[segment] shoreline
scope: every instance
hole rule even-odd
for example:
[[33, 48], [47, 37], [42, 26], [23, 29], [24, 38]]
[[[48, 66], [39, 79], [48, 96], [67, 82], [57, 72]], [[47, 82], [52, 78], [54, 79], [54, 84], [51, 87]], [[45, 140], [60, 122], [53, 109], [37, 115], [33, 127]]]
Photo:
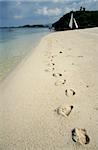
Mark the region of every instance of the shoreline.
[[[39, 44], [35, 49], [32, 54], [27, 57], [0, 85], [0, 120], [1, 124], [0, 129], [0, 149], [4, 149], [9, 150], [11, 149], [20, 150], [26, 149], [31, 150], [72, 150], [76, 149], [81, 150], [87, 149], [92, 150], [98, 150], [97, 133], [98, 129], [97, 125], [98, 117], [98, 101], [97, 103], [98, 95], [97, 93], [98, 89], [98, 78], [97, 80], [98, 72], [98, 66], [97, 68], [98, 60], [97, 61], [98, 53], [98, 35], [94, 33], [98, 31], [98, 27], [93, 29], [78, 30], [68, 31], [56, 32], [49, 34], [43, 38], [41, 40]], [[85, 128], [90, 138], [90, 143], [84, 146], [73, 142], [71, 132], [75, 127], [80, 128]], [[67, 106], [73, 106], [73, 110], [68, 117], [65, 117], [57, 114], [54, 110], [63, 104]], [[94, 34], [90, 34], [91, 31]]]
[[[34, 48], [35, 49], [39, 42], [40, 42], [41, 38], [50, 33], [49, 32], [47, 29], [47, 31], [39, 29], [39, 33], [38, 30], [34, 31], [33, 30], [29, 30], [23, 29], [23, 31], [19, 32], [17, 28], [16, 30], [10, 33], [10, 32], [8, 29], [5, 33], [5, 30], [0, 32], [0, 33], [5, 35], [5, 34], [9, 36], [2, 38], [2, 42], [0, 44], [0, 57], [1, 55], [0, 60], [0, 79], [1, 81], [9, 75], [19, 63], [21, 63], [22, 59], [24, 59], [24, 56], [25, 58], [27, 54], [28, 56], [31, 50], [32, 52]], [[31, 33], [29, 32], [31, 31]]]
[[8, 80], [6, 79], [10, 78], [10, 75], [11, 77], [13, 73], [16, 72], [17, 72], [18, 68], [20, 68], [24, 63], [30, 56], [31, 54], [32, 56], [32, 54], [38, 45], [39, 45], [40, 41], [35, 45], [37, 46], [33, 46], [35, 47], [31, 49], [33, 50], [31, 50], [26, 54], [25, 55], [12, 69], [7, 73], [5, 77], [4, 77], [0, 80], [0, 84], [2, 84], [2, 83], [6, 81], [4, 80]]

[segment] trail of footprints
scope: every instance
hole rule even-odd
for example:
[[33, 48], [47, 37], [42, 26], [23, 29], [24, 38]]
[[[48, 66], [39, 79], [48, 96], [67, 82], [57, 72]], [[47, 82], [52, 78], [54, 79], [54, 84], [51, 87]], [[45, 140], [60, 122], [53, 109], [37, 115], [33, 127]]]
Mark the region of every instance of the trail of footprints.
[[[73, 141], [82, 145], [84, 145], [89, 144], [90, 140], [90, 139], [87, 133], [86, 129], [78, 128], [74, 128], [73, 130], [72, 128], [71, 135]], [[50, 56], [52, 57], [47, 57], [52, 59], [50, 59], [51, 64], [49, 65], [53, 68], [52, 69], [48, 70], [50, 69], [47, 69], [44, 71], [48, 72], [52, 71], [52, 76], [58, 79], [57, 80], [54, 84], [56, 86], [65, 85], [66, 83], [66, 79], [64, 79], [60, 78], [60, 77], [64, 76], [60, 73], [55, 73], [55, 66], [54, 59], [57, 55], [52, 56], [54, 55]], [[60, 106], [54, 110], [57, 114], [62, 116], [66, 118], [67, 117], [69, 116], [74, 108], [74, 106], [72, 105], [70, 106], [62, 105]], [[69, 97], [71, 96], [75, 96], [76, 92], [72, 89], [65, 89], [65, 96]], [[64, 52], [60, 51], [59, 54], [61, 54]], [[59, 77], [59, 80], [58, 78]]]

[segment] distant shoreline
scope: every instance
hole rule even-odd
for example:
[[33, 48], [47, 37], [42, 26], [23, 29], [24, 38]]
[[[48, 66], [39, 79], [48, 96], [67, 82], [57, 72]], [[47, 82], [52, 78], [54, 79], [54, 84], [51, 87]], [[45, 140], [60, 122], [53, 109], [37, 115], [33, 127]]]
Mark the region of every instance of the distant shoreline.
[[49, 28], [49, 25], [45, 25], [39, 24], [41, 25], [29, 25], [17, 26], [10, 26], [8, 27], [9, 26], [0, 27], [1, 28]]

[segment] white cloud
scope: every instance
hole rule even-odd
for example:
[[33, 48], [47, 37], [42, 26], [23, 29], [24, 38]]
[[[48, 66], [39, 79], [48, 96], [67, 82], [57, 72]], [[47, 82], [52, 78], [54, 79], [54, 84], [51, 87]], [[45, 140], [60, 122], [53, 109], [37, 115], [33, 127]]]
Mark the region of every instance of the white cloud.
[[38, 2], [52, 2], [57, 3], [61, 3], [67, 0], [33, 0], [31, 1]]
[[[17, 0], [17, 2], [21, 3], [21, 2], [53, 2], [53, 3], [62, 3], [62, 2], [70, 1], [70, 0]], [[9, 1], [9, 0], [3, 0], [3, 1]], [[16, 0], [10, 0], [10, 1], [16, 1]], [[1, 2], [2, 0], [0, 0]], [[71, 1], [72, 1], [72, 0]]]
[[22, 19], [24, 17], [21, 15], [16, 15], [12, 17], [14, 17], [14, 19]]
[[51, 9], [45, 6], [42, 8], [40, 8], [36, 10], [36, 13], [39, 14], [46, 16], [50, 16], [54, 15], [55, 16], [61, 14], [62, 10], [58, 8], [55, 8]]
[[[56, 3], [69, 2], [73, 2], [77, 0], [11, 0], [10, 1], [15, 1], [20, 3], [23, 2], [52, 2]], [[78, 0], [76, 1], [79, 2], [97, 2], [98, 0]], [[3, 0], [4, 1], [8, 1], [10, 0]], [[0, 1], [3, 1], [1, 0]]]
[[16, 5], [18, 6], [21, 5], [21, 1], [17, 1]]

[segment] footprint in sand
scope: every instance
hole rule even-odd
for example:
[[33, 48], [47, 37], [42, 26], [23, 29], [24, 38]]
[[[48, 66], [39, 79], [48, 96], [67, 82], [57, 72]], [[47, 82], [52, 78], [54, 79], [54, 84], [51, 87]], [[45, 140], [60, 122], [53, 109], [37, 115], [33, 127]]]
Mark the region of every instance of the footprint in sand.
[[68, 117], [71, 112], [73, 108], [73, 106], [69, 106], [63, 105], [54, 110], [56, 111], [58, 115], [61, 115], [65, 117]]
[[67, 90], [66, 88], [65, 93], [65, 95], [68, 96], [73, 95], [73, 97], [76, 93], [73, 89]]
[[63, 53], [61, 50], [59, 53]]
[[[60, 73], [53, 73], [53, 75], [54, 77], [61, 76], [63, 75]], [[54, 67], [53, 70], [55, 69]]]
[[79, 58], [83, 58], [83, 56], [78, 56]]
[[57, 75], [62, 76], [62, 74], [60, 73]]
[[87, 88], [89, 88], [89, 85], [86, 85]]
[[48, 68], [43, 71], [47, 72], [51, 72], [51, 68]]
[[55, 64], [56, 63], [52, 63], [53, 67]]
[[52, 75], [53, 77], [57, 77], [57, 74], [53, 73]]
[[50, 70], [48, 69], [43, 70], [46, 72], [50, 72]]
[[53, 58], [57, 57], [57, 55], [55, 54], [50, 57]]
[[63, 85], [67, 82], [66, 81], [65, 79], [60, 79], [55, 82], [55, 86]]
[[88, 135], [87, 136], [87, 131], [85, 129], [75, 128], [72, 130], [72, 140], [77, 143], [79, 143], [83, 145], [85, 145], [89, 143], [90, 141], [90, 139]]

